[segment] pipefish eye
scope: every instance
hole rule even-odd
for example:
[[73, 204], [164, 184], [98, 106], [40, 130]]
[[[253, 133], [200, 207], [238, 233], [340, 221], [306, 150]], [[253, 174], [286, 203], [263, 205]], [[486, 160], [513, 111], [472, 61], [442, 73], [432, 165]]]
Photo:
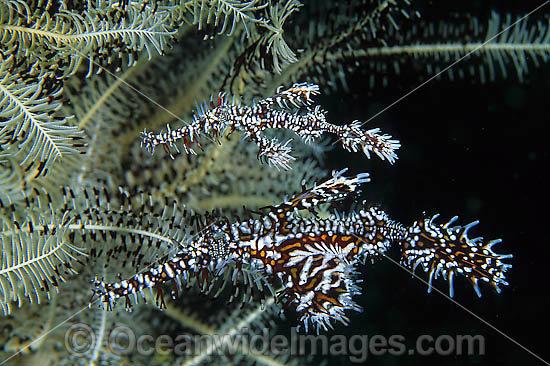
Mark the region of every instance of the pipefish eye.
[[216, 241], [225, 241], [227, 238], [227, 234], [221, 231], [215, 231], [212, 235], [212, 239]]

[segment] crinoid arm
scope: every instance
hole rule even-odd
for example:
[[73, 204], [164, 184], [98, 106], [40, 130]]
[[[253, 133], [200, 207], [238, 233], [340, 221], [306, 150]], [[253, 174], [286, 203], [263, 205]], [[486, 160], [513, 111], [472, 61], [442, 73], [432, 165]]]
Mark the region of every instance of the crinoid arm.
[[514, 257], [510, 254], [504, 255], [495, 253], [492, 248], [495, 244], [500, 243], [500, 239], [492, 240], [486, 243], [479, 237], [471, 239], [468, 235], [470, 228], [478, 224], [478, 220], [464, 226], [450, 226], [456, 221], [457, 217], [453, 218], [445, 224], [436, 224], [435, 219], [440, 215], [435, 215], [430, 218], [414, 222], [409, 228], [409, 234], [402, 248], [402, 262], [413, 271], [420, 265], [428, 273], [429, 279], [428, 293], [432, 288], [432, 281], [441, 274], [449, 282], [449, 294], [452, 298], [454, 294], [453, 283], [455, 275], [460, 275], [468, 279], [479, 297], [482, 297], [478, 282], [485, 282], [492, 286], [500, 294], [500, 286], [509, 284], [505, 278], [505, 273], [512, 266], [502, 261]]
[[258, 146], [258, 157], [278, 169], [288, 170], [292, 168], [290, 164], [295, 159], [291, 154], [291, 149], [287, 142], [282, 144], [276, 138], [270, 139], [263, 135], [266, 129], [285, 129], [293, 131], [306, 143], [317, 140], [324, 133], [332, 133], [336, 135], [345, 149], [352, 152], [361, 151], [369, 158], [371, 153], [393, 164], [397, 158], [396, 150], [400, 147], [399, 141], [386, 134], [380, 134], [380, 129], [363, 130], [360, 123], [356, 121], [348, 125], [335, 125], [326, 121], [326, 112], [319, 106], [312, 106], [312, 97], [319, 94], [319, 88], [316, 84], [299, 83], [286, 90], [279, 89], [275, 95], [262, 99], [252, 106], [248, 106], [228, 100], [222, 94], [217, 97], [217, 105], [212, 101], [209, 108], [200, 108], [199, 115], [190, 123], [182, 127], [173, 129], [168, 125], [166, 131], [158, 134], [145, 131], [141, 132], [141, 146], [151, 152], [160, 144], [172, 156], [171, 150], [180, 139], [186, 153], [195, 153], [192, 144], [199, 144], [198, 140], [202, 135], [216, 140], [227, 131], [239, 130], [250, 140]]

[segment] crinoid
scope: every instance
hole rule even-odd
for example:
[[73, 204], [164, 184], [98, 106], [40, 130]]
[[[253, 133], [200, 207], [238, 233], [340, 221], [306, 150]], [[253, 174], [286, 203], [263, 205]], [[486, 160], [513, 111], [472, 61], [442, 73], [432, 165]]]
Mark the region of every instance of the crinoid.
[[[467, 1], [381, 0], [314, 1], [282, 0], [0, 0], [0, 308], [0, 363], [101, 364], [250, 364], [307, 363], [307, 359], [272, 354], [231, 356], [214, 346], [204, 356], [157, 352], [122, 354], [110, 346], [109, 337], [122, 327], [139, 336], [231, 333], [259, 320], [250, 330], [256, 336], [260, 328], [286, 330], [299, 325], [302, 336], [331, 336], [404, 334], [410, 343], [421, 334], [467, 334], [487, 337], [486, 362], [518, 364], [521, 350], [507, 345], [516, 334], [523, 348], [547, 349], [544, 340], [531, 336], [548, 308], [544, 290], [549, 246], [544, 245], [547, 144], [546, 90], [550, 52], [548, 6], [508, 0]], [[72, 326], [90, 327], [94, 336], [83, 340], [88, 349], [80, 353], [64, 344]], [[479, 357], [456, 353], [442, 362], [479, 363]], [[500, 253], [515, 253], [514, 272], [507, 271], [512, 261]], [[502, 250], [492, 249], [494, 238], [503, 238]], [[330, 362], [346, 363], [336, 351]], [[486, 293], [488, 289], [505, 290], [501, 296]], [[414, 268], [427, 272], [409, 278]], [[465, 308], [476, 314], [469, 323]], [[279, 307], [289, 321], [280, 321]], [[428, 287], [439, 295], [422, 294]], [[488, 240], [474, 237], [478, 229]], [[479, 219], [483, 225], [465, 224]]]

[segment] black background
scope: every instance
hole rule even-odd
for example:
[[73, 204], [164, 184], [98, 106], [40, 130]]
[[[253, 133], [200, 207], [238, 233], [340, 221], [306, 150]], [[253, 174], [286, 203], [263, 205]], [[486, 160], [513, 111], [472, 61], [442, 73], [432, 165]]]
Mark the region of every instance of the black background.
[[[550, 158], [548, 121], [550, 65], [531, 69], [526, 80], [521, 85], [510, 66], [510, 77], [485, 84], [469, 79], [450, 82], [446, 77], [430, 82], [370, 122], [366, 128], [379, 127], [402, 142], [398, 162], [393, 165], [336, 148], [330, 153], [328, 166], [337, 170], [347, 165], [353, 173], [369, 171], [373, 181], [365, 186], [363, 196], [370, 202], [381, 206], [396, 220], [408, 224], [426, 214], [440, 213], [442, 222], [458, 214], [461, 225], [480, 219], [480, 224], [471, 231], [471, 237], [482, 236], [487, 239], [503, 238], [503, 242], [493, 248], [498, 253], [513, 253], [513, 268], [508, 271], [509, 284], [499, 295], [488, 286], [482, 286], [483, 297], [479, 298], [466, 280], [455, 280], [455, 300], [470, 311], [545, 360], [550, 360], [548, 343], [549, 305], [547, 274], [550, 251], [548, 228], [548, 192], [547, 171]], [[540, 365], [544, 363], [439, 293], [426, 294], [427, 286], [388, 260], [382, 259], [372, 265], [368, 264], [361, 270], [364, 276], [363, 295], [357, 299], [365, 312], [352, 314], [350, 327], [337, 327], [332, 334], [390, 336], [398, 333], [407, 337], [407, 347], [413, 347], [417, 336], [427, 334], [432, 336], [464, 334], [485, 336], [486, 351], [484, 356], [370, 356], [365, 363], [371, 365], [412, 365], [416, 364], [473, 365], [481, 364], [518, 365]], [[359, 71], [350, 79], [350, 92], [321, 97], [321, 102], [329, 111], [328, 117], [332, 122], [348, 123], [355, 119], [366, 120], [420, 84], [416, 76], [405, 73], [388, 78], [390, 87], [371, 90], [366, 76]], [[535, 8], [543, 2], [526, 1], [472, 2], [456, 2], [416, 2], [426, 19], [455, 11], [475, 14], [486, 20], [491, 8], [519, 15]], [[447, 283], [440, 279], [435, 286], [447, 294]], [[548, 4], [536, 15], [550, 14]], [[343, 365], [351, 362], [345, 357], [341, 357]], [[426, 280], [426, 275], [419, 269], [418, 274]]]

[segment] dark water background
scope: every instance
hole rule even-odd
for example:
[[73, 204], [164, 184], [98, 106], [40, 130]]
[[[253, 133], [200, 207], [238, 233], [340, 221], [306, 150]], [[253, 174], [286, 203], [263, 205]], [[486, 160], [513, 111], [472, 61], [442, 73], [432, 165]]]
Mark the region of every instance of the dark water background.
[[[548, 333], [550, 296], [547, 276], [550, 257], [548, 164], [550, 160], [549, 133], [549, 106], [550, 64], [538, 69], [532, 68], [524, 84], [519, 84], [512, 68], [510, 77], [483, 85], [470, 79], [449, 82], [447, 76], [429, 83], [369, 123], [368, 128], [378, 127], [400, 140], [399, 160], [392, 166], [375, 158], [369, 160], [337, 149], [330, 154], [329, 167], [349, 166], [352, 172], [369, 171], [373, 180], [365, 187], [364, 196], [368, 201], [382, 206], [394, 219], [409, 224], [425, 212], [428, 216], [440, 212], [442, 221], [457, 215], [462, 225], [480, 219], [480, 224], [471, 231], [471, 236], [482, 236], [487, 239], [502, 238], [503, 242], [493, 249], [499, 253], [513, 253], [513, 267], [508, 273], [509, 284], [499, 295], [488, 286], [481, 286], [483, 297], [479, 299], [467, 281], [455, 278], [455, 300], [469, 310], [544, 359], [550, 360]], [[418, 335], [482, 335], [486, 343], [486, 356], [370, 356], [365, 363], [369, 365], [541, 365], [545, 364], [437, 292], [426, 293], [427, 286], [386, 259], [364, 267], [363, 295], [357, 300], [364, 308], [363, 314], [352, 314], [350, 327], [337, 327], [334, 333], [352, 335], [404, 335], [411, 347]], [[328, 107], [330, 120], [345, 123], [367, 119], [420, 84], [415, 75], [389, 76], [390, 86], [369, 91], [367, 77], [359, 72], [349, 80], [352, 92], [323, 97], [321, 103]], [[522, 15], [542, 2], [495, 1], [466, 5], [453, 2], [425, 2], [423, 17], [435, 17], [453, 10], [479, 14], [480, 19], [487, 19], [491, 7]], [[447, 294], [447, 283], [440, 278], [436, 286]], [[331, 359], [330, 363], [351, 363], [346, 357]], [[541, 12], [550, 13], [550, 5]]]

